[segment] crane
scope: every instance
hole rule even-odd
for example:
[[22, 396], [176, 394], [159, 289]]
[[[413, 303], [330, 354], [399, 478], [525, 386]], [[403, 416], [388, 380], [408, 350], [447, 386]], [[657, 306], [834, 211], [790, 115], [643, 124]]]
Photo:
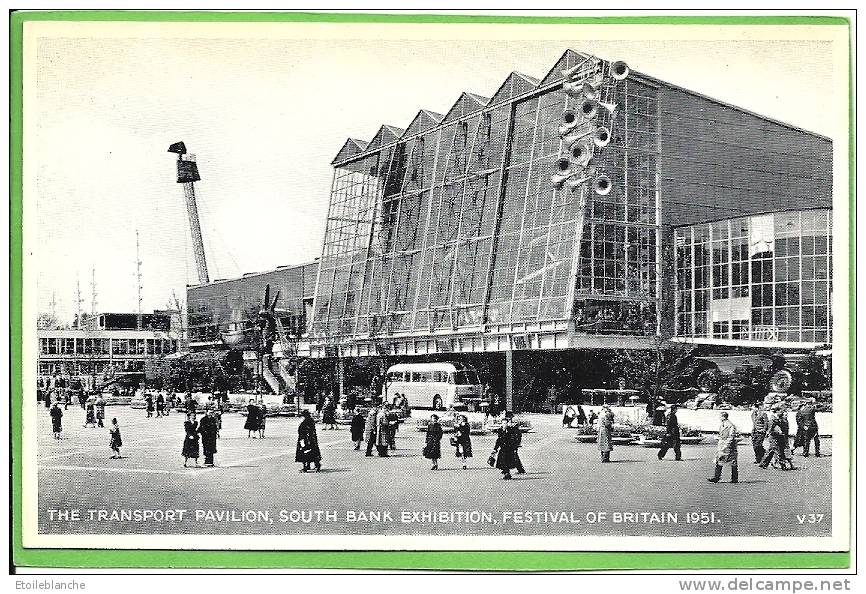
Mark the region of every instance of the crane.
[[187, 153], [186, 145], [181, 141], [170, 145], [168, 152], [177, 154], [177, 183], [183, 184], [183, 189], [188, 213], [199, 282], [203, 284], [210, 283], [209, 278], [195, 195], [194, 182], [201, 180], [195, 160], [195, 156]]

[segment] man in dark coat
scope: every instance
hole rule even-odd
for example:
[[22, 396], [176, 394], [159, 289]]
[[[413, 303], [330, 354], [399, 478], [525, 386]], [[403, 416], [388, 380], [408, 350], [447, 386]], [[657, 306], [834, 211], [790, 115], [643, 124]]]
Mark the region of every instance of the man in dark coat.
[[799, 426], [802, 431], [802, 444], [804, 457], [810, 456], [810, 444], [814, 441], [815, 456], [820, 458], [820, 449], [819, 430], [816, 419], [816, 410], [813, 399], [809, 399], [798, 411], [799, 422]]
[[653, 403], [653, 409], [652, 424], [655, 426], [665, 426], [665, 403], [657, 399], [655, 399]]
[[766, 452], [763, 444], [766, 439], [769, 425], [768, 417], [762, 406], [761, 402], [755, 402], [751, 413], [752, 425], [751, 439], [755, 458], [754, 464], [760, 464], [763, 459]]
[[666, 433], [662, 440], [662, 444], [658, 454], [658, 459], [662, 460], [670, 448], [674, 449], [675, 460], [678, 461], [682, 460], [680, 441], [680, 430], [676, 414], [677, 406], [672, 404], [669, 408], [670, 410], [666, 420]]
[[321, 453], [319, 447], [315, 426], [315, 422], [307, 409], [302, 410], [302, 420], [298, 428], [298, 437], [296, 451], [296, 461], [303, 464], [301, 472], [308, 472], [310, 469], [310, 463], [314, 465], [317, 472], [321, 469]]
[[364, 438], [365, 426], [365, 421], [364, 417], [359, 410], [356, 409], [351, 421], [351, 439], [355, 444], [354, 450], [360, 450], [360, 445]]
[[396, 450], [396, 435], [399, 425], [399, 416], [396, 405], [386, 406], [386, 416], [388, 423], [388, 432], [387, 439], [389, 450]]
[[216, 443], [218, 430], [216, 420], [212, 410], [208, 410], [202, 418], [198, 427], [198, 432], [201, 436], [201, 442], [204, 455], [204, 466], [214, 466], [214, 455], [217, 451]]
[[193, 397], [191, 392], [187, 392], [185, 402], [185, 407], [187, 416], [195, 416], [197, 409], [197, 401]]
[[153, 417], [154, 407], [154, 403], [152, 395], [149, 393], [147, 393], [145, 399], [146, 405], [147, 417], [149, 418]]
[[497, 433], [497, 438], [494, 447], [494, 452], [496, 455], [496, 460], [495, 467], [503, 473], [503, 479], [508, 480], [512, 479], [511, 470], [517, 468], [517, 449], [519, 445], [514, 433], [511, 429], [512, 419], [512, 414], [510, 411], [505, 413], [505, 418]]
[[156, 402], [156, 416], [159, 417], [163, 416], [165, 401], [164, 397], [161, 391], [157, 393]]

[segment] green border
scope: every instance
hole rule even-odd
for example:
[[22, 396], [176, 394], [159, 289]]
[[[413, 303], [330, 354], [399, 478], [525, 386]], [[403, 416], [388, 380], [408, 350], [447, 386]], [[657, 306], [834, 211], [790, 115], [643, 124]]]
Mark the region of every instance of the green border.
[[[450, 552], [194, 551], [161, 551], [107, 550], [97, 553], [84, 549], [25, 549], [22, 545], [21, 507], [22, 339], [22, 103], [23, 23], [31, 21], [235, 22], [303, 22], [447, 24], [596, 24], [619, 25], [633, 24], [704, 25], [826, 25], [847, 27], [851, 38], [851, 24], [849, 18], [830, 16], [692, 16], [552, 17], [449, 14], [390, 14], [275, 12], [105, 11], [17, 11], [10, 14], [10, 381], [12, 489], [12, 563], [17, 566], [39, 567], [132, 568], [290, 568], [325, 569], [350, 568], [374, 570], [401, 569], [558, 571], [591, 570], [778, 569], [845, 569], [851, 567], [851, 552], [806, 553], [802, 552], [757, 553], [539, 552]], [[849, 353], [855, 357], [856, 300], [855, 241], [856, 222], [853, 75], [849, 50], [849, 236], [851, 241], [849, 263]], [[850, 446], [853, 452], [855, 365], [849, 367], [851, 394]], [[850, 478], [853, 483], [853, 455]]]

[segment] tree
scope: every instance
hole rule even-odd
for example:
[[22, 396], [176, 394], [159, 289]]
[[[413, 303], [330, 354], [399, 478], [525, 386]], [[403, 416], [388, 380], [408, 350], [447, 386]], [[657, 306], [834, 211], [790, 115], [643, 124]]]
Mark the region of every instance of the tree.
[[60, 321], [56, 314], [52, 313], [43, 313], [38, 315], [37, 320], [37, 330], [55, 330], [64, 329], [64, 325]]
[[652, 348], [640, 350], [616, 350], [611, 358], [611, 370], [614, 376], [625, 380], [626, 385], [642, 391], [648, 399], [661, 398], [665, 389], [677, 389], [675, 380], [687, 366], [695, 348], [689, 343], [669, 341], [657, 336], [653, 340]]

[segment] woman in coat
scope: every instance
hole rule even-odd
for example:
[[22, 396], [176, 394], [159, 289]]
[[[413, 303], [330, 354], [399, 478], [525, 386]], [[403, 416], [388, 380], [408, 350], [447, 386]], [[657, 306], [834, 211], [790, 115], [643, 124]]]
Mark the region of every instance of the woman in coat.
[[470, 425], [467, 416], [460, 414], [455, 430], [456, 446], [455, 455], [463, 460], [463, 470], [467, 469], [467, 458], [472, 458], [472, 448], [470, 434]]
[[63, 412], [60, 408], [59, 404], [55, 401], [50, 410], [50, 414], [52, 423], [52, 431], [55, 439], [60, 439], [62, 428], [62, 420]]
[[248, 432], [248, 437], [257, 438], [252, 432], [258, 432], [259, 428], [259, 422], [260, 408], [256, 405], [254, 400], [250, 399], [247, 408], [247, 415], [244, 427]]
[[298, 428], [298, 437], [296, 451], [296, 462], [302, 463], [302, 467], [301, 472], [308, 472], [312, 463], [317, 471], [321, 470], [321, 453], [319, 448], [314, 419], [308, 410], [304, 409], [301, 414], [303, 418]]
[[518, 468], [517, 457], [517, 449], [519, 445], [518, 437], [519, 433], [512, 430], [512, 423], [513, 417], [511, 412], [506, 412], [502, 424], [498, 430], [493, 452], [496, 458], [495, 467], [502, 472], [504, 481], [512, 479], [511, 470]]
[[335, 407], [333, 402], [330, 398], [326, 398], [322, 410], [322, 416], [323, 430], [328, 429], [334, 430], [336, 428]]
[[88, 399], [86, 403], [86, 418], [85, 422], [84, 427], [91, 425], [96, 428], [95, 404], [93, 399]]
[[97, 421], [97, 427], [104, 427], [105, 409], [106, 404], [103, 398], [99, 395], [98, 395], [95, 402], [95, 414]]
[[365, 434], [365, 420], [359, 409], [356, 409], [351, 421], [351, 439], [355, 444], [354, 450], [360, 450], [360, 446]]
[[438, 416], [433, 414], [427, 427], [425, 443], [422, 453], [425, 458], [432, 460], [432, 466], [431, 470], [438, 470], [438, 461], [441, 457], [441, 441], [443, 434], [442, 428], [438, 421]]
[[109, 446], [113, 453], [111, 457], [113, 459], [118, 459], [122, 458], [120, 451], [120, 447], [123, 445], [119, 426], [116, 418], [113, 418], [111, 424], [109, 432], [110, 436]]
[[613, 449], [612, 434], [614, 416], [608, 405], [604, 404], [598, 419], [598, 448], [601, 453], [601, 462], [605, 463], [610, 462], [610, 455]]
[[259, 408], [258, 424], [258, 428], [259, 438], [264, 439], [265, 435], [266, 420], [267, 412], [267, 408], [264, 402], [262, 402]]
[[199, 436], [197, 432], [198, 424], [192, 415], [184, 422], [185, 436], [181, 454], [184, 458], [184, 467], [186, 467], [187, 463], [190, 458], [194, 459], [196, 466], [198, 466], [199, 450]]

